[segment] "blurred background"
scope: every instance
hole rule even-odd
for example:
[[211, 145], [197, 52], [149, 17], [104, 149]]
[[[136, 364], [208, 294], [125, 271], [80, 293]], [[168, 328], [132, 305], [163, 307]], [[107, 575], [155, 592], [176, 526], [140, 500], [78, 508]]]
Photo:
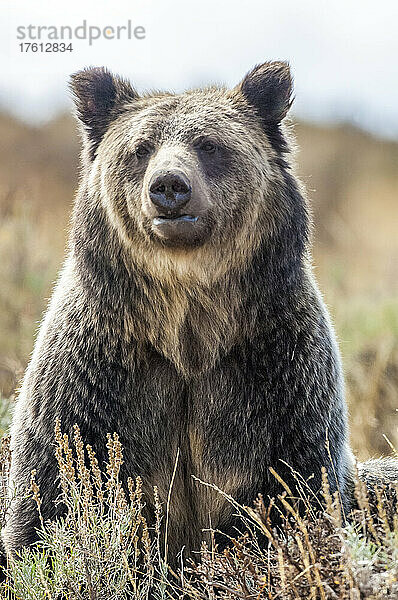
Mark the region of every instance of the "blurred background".
[[[106, 0], [32, 3], [27, 0], [2, 1], [0, 31], [0, 55], [3, 73], [0, 82], [0, 307], [0, 430], [5, 430], [16, 391], [34, 343], [38, 325], [64, 255], [69, 219], [78, 179], [79, 144], [66, 82], [70, 73], [88, 65], [105, 65], [131, 79], [139, 90], [162, 88], [178, 91], [191, 86], [219, 82], [234, 86], [254, 64], [270, 59], [289, 59], [295, 76], [296, 99], [292, 113], [298, 144], [297, 169], [307, 187], [314, 217], [314, 266], [319, 282], [336, 327], [343, 357], [350, 413], [352, 445], [360, 458], [391, 452], [385, 436], [398, 448], [398, 201], [398, 81], [396, 59], [398, 52], [398, 4], [394, 1], [367, 2], [336, 0], [332, 3], [313, 1], [208, 1], [156, 0], [116, 1], [110, 6]], [[145, 39], [137, 40], [72, 40], [73, 51], [63, 53], [21, 52], [16, 27], [32, 25], [78, 27], [85, 19], [88, 25], [101, 27], [123, 25], [130, 19], [133, 26], [145, 27]]]

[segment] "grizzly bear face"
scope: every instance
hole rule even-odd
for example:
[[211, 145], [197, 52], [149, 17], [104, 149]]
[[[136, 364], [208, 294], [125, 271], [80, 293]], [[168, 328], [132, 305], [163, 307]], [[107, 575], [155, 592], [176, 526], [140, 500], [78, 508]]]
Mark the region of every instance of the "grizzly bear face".
[[200, 261], [207, 255], [207, 267], [226, 256], [243, 256], [248, 250], [253, 251], [263, 235], [272, 230], [276, 215], [283, 218], [284, 205], [277, 206], [273, 191], [281, 179], [281, 168], [277, 158], [287, 149], [280, 125], [290, 106], [292, 85], [288, 64], [277, 62], [260, 65], [248, 74], [238, 87], [231, 90], [216, 87], [190, 91], [180, 94], [156, 93], [139, 97], [130, 84], [102, 68], [95, 68], [79, 72], [72, 77], [72, 88], [75, 96], [78, 116], [82, 126], [90, 194], [100, 199], [125, 245], [141, 251], [147, 256]]

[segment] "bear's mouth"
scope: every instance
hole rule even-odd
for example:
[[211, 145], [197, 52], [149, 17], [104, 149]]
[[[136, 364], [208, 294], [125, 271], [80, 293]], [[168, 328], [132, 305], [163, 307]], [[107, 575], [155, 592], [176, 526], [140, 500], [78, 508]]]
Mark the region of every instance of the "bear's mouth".
[[189, 248], [203, 244], [207, 238], [209, 233], [205, 220], [200, 215], [184, 214], [170, 214], [168, 215], [157, 215], [152, 217], [151, 222], [151, 232], [163, 245]]
[[187, 214], [175, 216], [172, 215], [166, 216], [158, 216], [152, 219], [155, 226], [162, 225], [163, 223], [172, 222], [197, 223], [198, 217], [199, 216], [195, 216]]

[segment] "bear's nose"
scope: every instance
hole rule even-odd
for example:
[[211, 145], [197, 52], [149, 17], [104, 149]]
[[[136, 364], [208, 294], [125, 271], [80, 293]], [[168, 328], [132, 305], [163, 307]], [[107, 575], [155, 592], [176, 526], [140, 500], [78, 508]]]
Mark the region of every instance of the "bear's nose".
[[159, 212], [163, 214], [172, 214], [177, 212], [188, 203], [191, 197], [191, 187], [187, 178], [183, 173], [177, 172], [170, 172], [158, 171], [152, 175], [149, 185], [149, 196], [154, 205], [158, 208]]

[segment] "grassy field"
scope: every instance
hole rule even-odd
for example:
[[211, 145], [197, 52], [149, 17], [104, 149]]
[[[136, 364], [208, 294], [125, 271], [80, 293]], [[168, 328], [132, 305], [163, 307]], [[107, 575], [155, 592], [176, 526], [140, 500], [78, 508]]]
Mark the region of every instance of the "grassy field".
[[[348, 520], [341, 509], [338, 492], [331, 494], [325, 470], [319, 506], [301, 481], [301, 498], [306, 512], [297, 513], [296, 502], [286, 484], [284, 492], [269, 506], [260, 496], [252, 507], [241, 506], [220, 490], [241, 520], [243, 533], [230, 540], [230, 547], [220, 553], [214, 543], [214, 536], [189, 558], [183, 550], [176, 565], [170, 566], [167, 554], [168, 503], [162, 505], [155, 485], [150, 498], [143, 495], [141, 478], [128, 481], [127, 489], [122, 486], [119, 474], [124, 454], [117, 434], [108, 434], [107, 445], [109, 454], [106, 470], [101, 472], [91, 447], [85, 447], [77, 425], [71, 439], [62, 433], [58, 422], [55, 429], [56, 453], [59, 469], [60, 499], [67, 511], [62, 521], [42, 523], [40, 490], [32, 473], [31, 490], [41, 521], [37, 547], [24, 550], [19, 557], [8, 564], [6, 582], [0, 585], [0, 595], [3, 599], [44, 600], [217, 600], [318, 600], [378, 600], [398, 598], [398, 516], [394, 488], [388, 496], [382, 489], [369, 494], [367, 486], [357, 479], [354, 491], [358, 507]], [[281, 514], [281, 527], [273, 528], [269, 516], [270, 506]], [[145, 506], [147, 498], [155, 508], [155, 522], [147, 522]], [[9, 459], [8, 445], [3, 441], [0, 453], [5, 470]], [[7, 502], [0, 505], [2, 520], [7, 509]]]
[[[398, 448], [398, 238], [396, 234], [398, 183], [398, 143], [379, 140], [349, 126], [327, 127], [298, 123], [295, 127], [300, 149], [297, 158], [298, 170], [307, 187], [315, 222], [313, 259], [316, 275], [334, 320], [343, 357], [350, 414], [352, 446], [360, 459], [391, 453], [387, 439]], [[18, 598], [128, 598], [127, 586], [136, 586], [136, 596], [163, 598], [185, 594], [193, 598], [353, 598], [397, 598], [398, 516], [389, 505], [379, 501], [378, 516], [373, 523], [361, 490], [362, 504], [358, 527], [342, 523], [332, 498], [322, 519], [309, 515], [305, 522], [294, 518], [280, 537], [269, 531], [270, 549], [265, 553], [257, 547], [255, 532], [265, 536], [266, 520], [260, 504], [256, 513], [247, 513], [254, 537], [236, 542], [228, 556], [218, 556], [214, 549], [204, 550], [194, 589], [187, 574], [171, 589], [165, 578], [166, 567], [157, 550], [156, 531], [148, 532], [144, 582], [137, 591], [136, 573], [125, 568], [124, 551], [130, 564], [137, 550], [134, 546], [120, 547], [127, 523], [142, 523], [137, 493], [119, 507], [114, 495], [105, 501], [113, 505], [113, 521], [106, 520], [103, 509], [94, 500], [82, 530], [97, 547], [96, 555], [89, 545], [89, 565], [98, 590], [92, 591], [76, 554], [69, 554], [74, 542], [62, 528], [43, 533], [51, 555], [57, 548], [59, 564], [75, 564], [71, 591], [54, 587], [44, 554], [31, 555], [14, 568]], [[78, 141], [73, 120], [67, 115], [37, 129], [22, 124], [6, 115], [0, 115], [2, 150], [0, 154], [0, 352], [0, 432], [5, 434], [15, 393], [33, 346], [36, 331], [63, 257], [69, 219], [78, 177]], [[106, 555], [116, 583], [110, 592], [99, 566]], [[107, 546], [107, 532], [114, 529], [121, 537], [111, 549]], [[69, 482], [78, 498], [84, 491], [84, 482]], [[89, 529], [95, 521], [99, 528], [98, 537]]]

